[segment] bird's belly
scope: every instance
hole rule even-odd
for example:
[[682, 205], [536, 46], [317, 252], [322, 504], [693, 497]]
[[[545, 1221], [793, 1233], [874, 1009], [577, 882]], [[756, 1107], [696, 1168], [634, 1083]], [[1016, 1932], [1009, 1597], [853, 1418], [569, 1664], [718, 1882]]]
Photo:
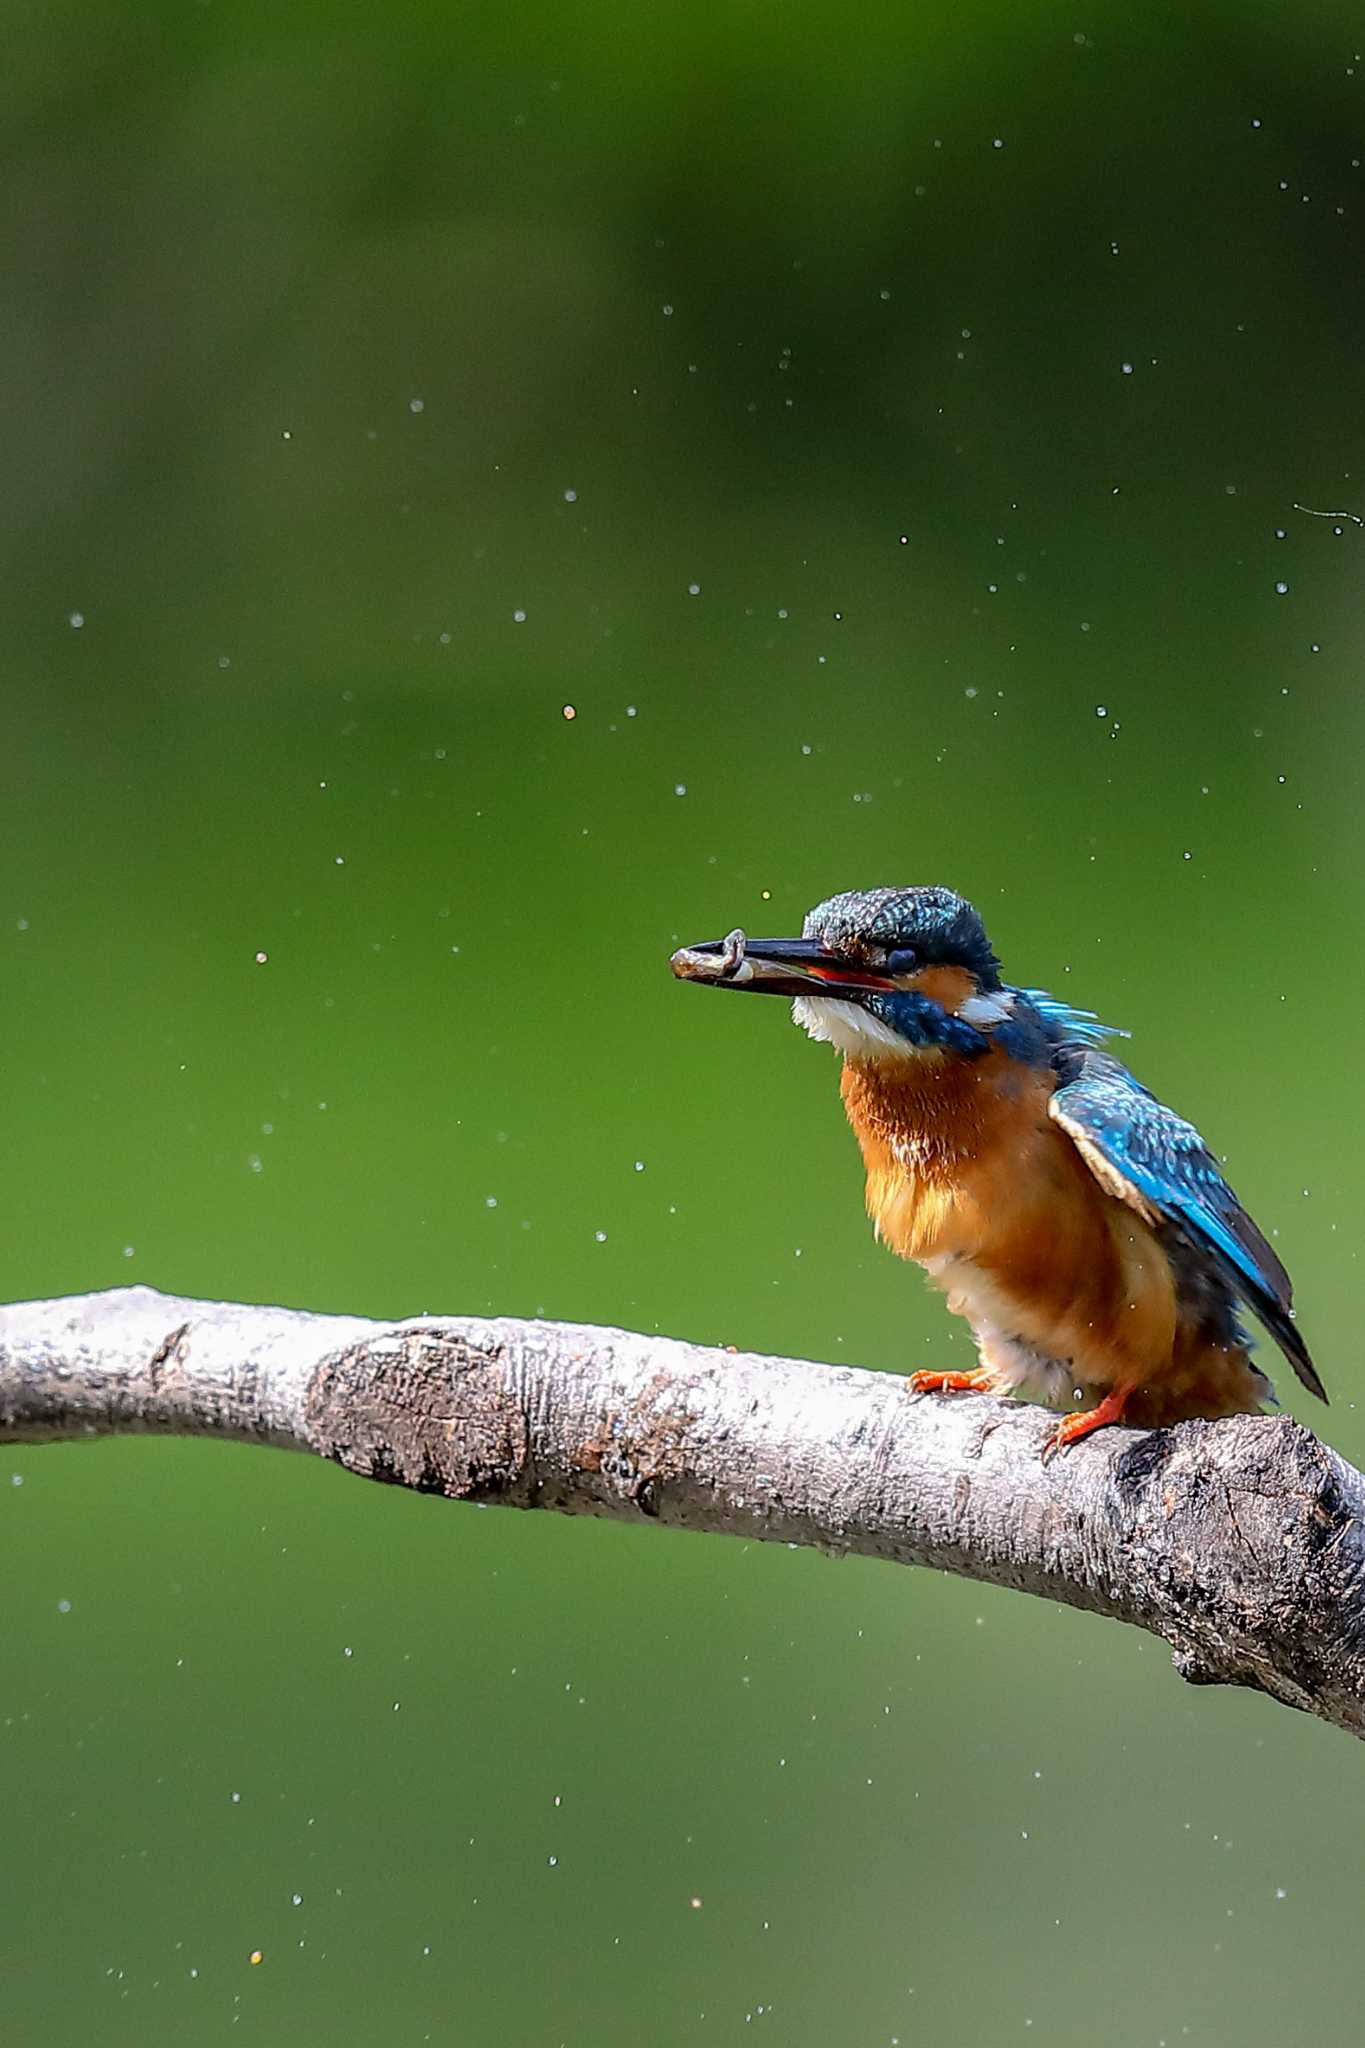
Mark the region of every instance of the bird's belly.
[[956, 1173], [916, 1187], [907, 1175], [877, 1216], [880, 1233], [901, 1254], [919, 1261], [948, 1295], [950, 1307], [970, 1321], [989, 1368], [1025, 1396], [1061, 1406], [1126, 1379], [1144, 1378], [1170, 1369], [1176, 1336], [1177, 1306], [1171, 1265], [1155, 1234], [1141, 1218], [1099, 1187], [1065, 1139], [1048, 1128], [1029, 1132], [1006, 1153], [973, 1160]]
[[[947, 1292], [949, 1308], [970, 1322], [982, 1365], [1000, 1393], [1060, 1409], [1091, 1407], [1118, 1386], [1129, 1388], [1124, 1418], [1140, 1427], [1162, 1426], [1189, 1418], [1260, 1412], [1263, 1402], [1275, 1403], [1274, 1390], [1242, 1344], [1217, 1337], [1177, 1297], [1160, 1246], [1153, 1244], [1145, 1269], [1120, 1266], [1125, 1294], [1097, 1288], [1065, 1298], [1056, 1290], [1045, 1296], [1012, 1287], [1009, 1271], [988, 1270], [963, 1255], [921, 1260], [931, 1278]], [[1154, 1258], [1162, 1263], [1144, 1297], [1141, 1274]]]
[[1067, 1306], [1018, 1296], [1011, 1290], [1007, 1274], [1003, 1280], [964, 1255], [945, 1255], [920, 1261], [933, 1282], [946, 1292], [949, 1310], [965, 1319], [972, 1329], [983, 1366], [991, 1373], [999, 1392], [1059, 1409], [1086, 1404], [1108, 1388], [1114, 1377], [1108, 1357], [1097, 1356], [1092, 1345], [1078, 1345], [1068, 1325]]

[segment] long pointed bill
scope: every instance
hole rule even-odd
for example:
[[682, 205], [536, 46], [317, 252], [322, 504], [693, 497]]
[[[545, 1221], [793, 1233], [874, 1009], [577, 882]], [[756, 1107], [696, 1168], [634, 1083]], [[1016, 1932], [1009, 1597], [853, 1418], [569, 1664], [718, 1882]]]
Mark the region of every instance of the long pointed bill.
[[789, 997], [819, 993], [831, 994], [888, 991], [896, 987], [895, 981], [849, 963], [838, 963], [817, 941], [808, 939], [750, 939], [738, 928], [723, 940], [698, 943], [675, 951], [670, 962], [672, 972], [680, 979]]

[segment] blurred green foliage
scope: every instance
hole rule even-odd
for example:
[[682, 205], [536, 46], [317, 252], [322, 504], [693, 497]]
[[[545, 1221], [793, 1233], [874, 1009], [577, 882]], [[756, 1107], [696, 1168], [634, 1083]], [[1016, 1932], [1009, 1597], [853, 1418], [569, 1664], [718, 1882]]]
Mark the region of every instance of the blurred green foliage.
[[[713, 1005], [667, 979], [671, 945], [742, 924], [779, 930], [836, 887], [941, 879], [974, 895], [1010, 971], [1130, 1026], [1137, 1071], [1204, 1127], [1289, 1261], [1334, 1409], [1287, 1401], [1359, 1461], [1353, 1318], [1362, 1222], [1352, 1021], [1361, 996], [1361, 526], [1295, 508], [1360, 513], [1363, 68], [1346, 8], [791, 7], [274, 8], [217, 3], [116, 12], [19, 4], [6, 23], [0, 574], [7, 625], [0, 819], [8, 1295], [124, 1282], [367, 1312], [533, 1309], [897, 1369], [966, 1355], [939, 1302], [870, 1242], [831, 1065], [766, 1005]], [[1158, 1647], [1082, 1617], [952, 1582], [759, 1547], [448, 1508], [260, 1452], [164, 1443], [16, 1451], [0, 1461], [6, 1597], [0, 1740], [7, 1790], [0, 2023], [15, 2042], [686, 2044], [1279, 2043], [1337, 2027], [1361, 1995], [1355, 1941], [1362, 1802], [1347, 1741], [1253, 1699], [1182, 1692]]]

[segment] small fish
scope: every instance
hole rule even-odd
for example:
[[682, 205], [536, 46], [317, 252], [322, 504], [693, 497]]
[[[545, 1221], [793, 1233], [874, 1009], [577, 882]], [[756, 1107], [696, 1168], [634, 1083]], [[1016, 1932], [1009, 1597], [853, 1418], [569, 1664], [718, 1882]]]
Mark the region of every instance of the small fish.
[[717, 945], [706, 948], [681, 948], [673, 955], [670, 964], [674, 973], [680, 978], [713, 983], [721, 983], [747, 980], [751, 973], [746, 960], [747, 934], [740, 928], [735, 928]]

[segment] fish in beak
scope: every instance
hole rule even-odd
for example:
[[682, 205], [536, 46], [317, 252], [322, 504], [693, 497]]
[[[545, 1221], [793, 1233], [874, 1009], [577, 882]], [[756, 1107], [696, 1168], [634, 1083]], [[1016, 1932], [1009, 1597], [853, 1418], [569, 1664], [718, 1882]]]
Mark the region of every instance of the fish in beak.
[[821, 941], [813, 939], [751, 939], [738, 927], [721, 940], [702, 942], [678, 949], [669, 960], [672, 973], [680, 979], [721, 987], [744, 989], [791, 998], [821, 993], [835, 996], [892, 991], [899, 985], [893, 979], [832, 955]]

